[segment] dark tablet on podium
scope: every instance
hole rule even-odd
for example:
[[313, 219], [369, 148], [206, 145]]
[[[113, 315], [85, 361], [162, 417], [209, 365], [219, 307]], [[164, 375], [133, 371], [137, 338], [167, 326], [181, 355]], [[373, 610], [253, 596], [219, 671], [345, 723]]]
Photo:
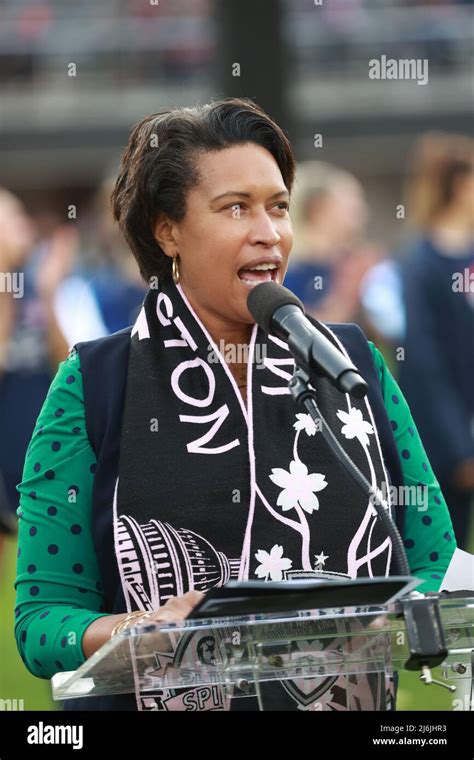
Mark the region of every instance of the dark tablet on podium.
[[397, 599], [412, 590], [420, 581], [414, 578], [398, 577], [363, 578], [351, 580], [301, 580], [278, 582], [252, 581], [241, 582], [232, 580], [223, 586], [210, 589], [202, 600], [189, 615], [187, 619], [201, 619], [221, 617], [295, 612], [305, 610], [341, 607], [361, 607], [382, 606]]

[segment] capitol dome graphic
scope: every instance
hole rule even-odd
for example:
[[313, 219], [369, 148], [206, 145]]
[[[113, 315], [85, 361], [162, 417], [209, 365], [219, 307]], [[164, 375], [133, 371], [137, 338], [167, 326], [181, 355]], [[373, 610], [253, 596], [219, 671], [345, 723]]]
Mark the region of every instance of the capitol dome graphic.
[[169, 524], [154, 519], [144, 524], [140, 524], [132, 517], [122, 515], [117, 521], [117, 553], [122, 575], [130, 594], [139, 609], [154, 609], [165, 604], [170, 597], [184, 595], [190, 588], [204, 592], [215, 586], [221, 586], [231, 579], [237, 579], [239, 574], [240, 558], [230, 559], [223, 553], [214, 548], [209, 541], [198, 534], [187, 529], [178, 529]]

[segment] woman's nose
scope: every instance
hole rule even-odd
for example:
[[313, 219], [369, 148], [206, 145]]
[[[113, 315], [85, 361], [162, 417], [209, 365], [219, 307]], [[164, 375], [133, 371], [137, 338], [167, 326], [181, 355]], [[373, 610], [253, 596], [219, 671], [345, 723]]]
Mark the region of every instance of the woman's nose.
[[249, 236], [251, 244], [262, 244], [268, 247], [272, 247], [277, 245], [281, 242], [281, 237], [275, 227], [273, 222], [266, 212], [264, 212], [255, 217], [250, 232]]

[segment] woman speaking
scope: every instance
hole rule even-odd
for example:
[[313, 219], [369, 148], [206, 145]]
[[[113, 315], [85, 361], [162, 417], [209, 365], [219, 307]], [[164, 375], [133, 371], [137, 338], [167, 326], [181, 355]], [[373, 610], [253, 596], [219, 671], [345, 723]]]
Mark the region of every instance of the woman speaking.
[[[350, 578], [395, 574], [391, 541], [367, 500], [340, 468], [309, 416], [298, 412], [287, 388], [295, 365], [286, 342], [265, 334], [254, 322], [247, 308], [247, 296], [256, 283], [284, 280], [292, 244], [289, 204], [296, 166], [290, 145], [281, 128], [252, 101], [232, 99], [148, 116], [133, 129], [112, 196], [114, 213], [149, 288], [134, 326], [101, 339], [77, 345], [59, 368], [40, 414], [28, 449], [20, 491], [16, 623], [16, 641], [26, 667], [38, 677], [51, 678], [55, 672], [76, 669], [113, 635], [147, 615], [156, 621], [183, 620], [208, 589], [233, 579], [277, 581], [304, 578]], [[355, 401], [322, 377], [315, 385], [321, 410], [342, 445], [372, 485], [387, 493], [393, 516], [401, 527], [411, 571], [423, 580], [420, 591], [437, 591], [456, 545], [448, 511], [406, 403], [380, 354], [355, 324], [331, 324], [332, 341], [355, 363], [369, 387], [367, 398]], [[326, 710], [385, 709], [386, 689], [374, 678], [341, 676], [330, 686], [317, 682], [313, 701]], [[181, 691], [165, 691], [148, 702], [139, 694], [68, 701], [67, 708], [134, 710], [157, 710], [189, 709]], [[277, 709], [311, 709], [312, 698], [280, 680], [273, 685], [272, 702]], [[229, 700], [215, 692], [199, 709], [256, 709], [253, 698]], [[423, 502], [399, 505], [390, 495], [412, 485], [422, 490]]]

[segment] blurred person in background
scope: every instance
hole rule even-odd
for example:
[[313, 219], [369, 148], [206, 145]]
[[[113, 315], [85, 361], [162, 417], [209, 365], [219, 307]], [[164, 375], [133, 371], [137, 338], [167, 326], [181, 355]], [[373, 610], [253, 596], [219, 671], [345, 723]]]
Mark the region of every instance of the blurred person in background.
[[459, 548], [466, 548], [474, 494], [474, 194], [474, 142], [466, 137], [438, 134], [426, 134], [416, 146], [412, 170], [407, 190], [407, 210], [416, 235], [406, 247], [401, 267], [406, 317], [405, 356], [400, 365], [400, 383], [409, 403], [450, 510]]
[[291, 264], [284, 284], [302, 300], [308, 313], [319, 319], [329, 321], [352, 321], [357, 318], [360, 306], [359, 295], [360, 283], [365, 273], [378, 261], [380, 253], [375, 247], [364, 243], [368, 214], [368, 207], [362, 186], [353, 175], [332, 165], [316, 161], [307, 161], [298, 166], [293, 215], [297, 237], [295, 261]]
[[21, 477], [22, 465], [35, 423], [58, 363], [65, 358], [64, 343], [54, 316], [52, 298], [56, 282], [50, 278], [53, 268], [60, 275], [68, 265], [74, 244], [74, 230], [67, 228], [59, 229], [48, 244], [48, 250], [35, 242], [38, 231], [19, 199], [5, 189], [0, 188], [0, 452], [0, 557], [6, 533], [16, 533], [17, 485]]
[[[109, 199], [114, 182], [105, 181], [95, 199], [92, 213], [80, 233], [85, 242], [80, 242], [78, 232], [74, 226], [61, 224], [57, 215], [51, 212], [42, 212], [34, 223], [20, 202], [11, 192], [0, 188], [0, 365], [0, 558], [5, 536], [16, 533], [18, 497], [16, 487], [21, 478], [22, 465], [35, 423], [57, 366], [66, 358], [70, 347], [77, 341], [99, 338], [122, 329], [135, 321], [145, 293], [145, 287], [134, 258], [125, 246], [112, 216]], [[11, 284], [23, 284], [16, 295], [11, 290]], [[94, 265], [85, 266], [82, 262], [89, 255]]]
[[[135, 261], [125, 242], [113, 217], [110, 205], [110, 197], [114, 184], [114, 180], [106, 179], [95, 196], [91, 212], [81, 232], [81, 259], [73, 272], [58, 285], [54, 299], [55, 316], [68, 347], [79, 341], [91, 340], [103, 337], [133, 324], [138, 314], [146, 289]], [[85, 265], [87, 259], [90, 263]]]

